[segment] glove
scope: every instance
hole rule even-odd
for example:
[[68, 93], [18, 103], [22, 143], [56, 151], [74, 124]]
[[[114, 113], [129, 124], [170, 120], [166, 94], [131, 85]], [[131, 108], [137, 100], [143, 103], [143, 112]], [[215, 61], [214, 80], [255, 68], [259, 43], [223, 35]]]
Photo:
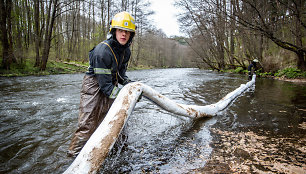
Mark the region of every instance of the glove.
[[114, 87], [111, 94], [110, 94], [109, 98], [114, 99], [116, 98], [119, 93], [121, 89], [120, 87], [114, 86]]
[[125, 79], [122, 84], [122, 85], [126, 86], [125, 85], [132, 82], [135, 82], [129, 79]]

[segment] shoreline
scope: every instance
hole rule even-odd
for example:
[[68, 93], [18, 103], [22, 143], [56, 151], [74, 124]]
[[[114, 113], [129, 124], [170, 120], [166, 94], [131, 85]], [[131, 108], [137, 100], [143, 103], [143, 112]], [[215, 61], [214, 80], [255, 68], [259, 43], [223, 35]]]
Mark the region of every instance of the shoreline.
[[290, 82], [298, 84], [306, 84], [306, 78], [297, 78], [291, 79], [283, 77], [273, 77], [273, 79], [283, 81]]
[[[53, 75], [66, 74], [70, 74], [85, 73], [87, 69], [87, 66], [74, 63], [64, 62], [60, 62], [63, 64], [72, 66], [73, 67], [55, 68], [53, 67], [49, 68], [45, 71], [28, 72], [24, 73], [0, 73], [0, 76], [1, 78], [6, 77], [16, 77], [35, 76], [42, 76]], [[306, 84], [306, 78], [304, 77], [291, 78], [287, 78], [283, 76], [282, 77], [270, 76], [262, 76], [259, 78], [266, 78], [283, 81], [289, 82], [297, 84]], [[139, 66], [141, 67], [132, 67], [128, 68], [128, 71], [138, 70], [147, 69], [155, 69], [151, 67], [145, 67]]]

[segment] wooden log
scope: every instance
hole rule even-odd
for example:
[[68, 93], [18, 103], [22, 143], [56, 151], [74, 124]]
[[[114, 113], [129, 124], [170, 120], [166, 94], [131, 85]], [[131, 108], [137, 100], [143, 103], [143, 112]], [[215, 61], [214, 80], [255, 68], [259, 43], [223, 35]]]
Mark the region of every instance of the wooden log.
[[102, 123], [100, 125], [92, 135], [74, 161], [64, 173], [67, 174], [83, 174], [96, 173], [99, 169], [105, 159], [115, 143], [127, 120], [132, 111], [135, 106], [137, 101], [141, 94], [148, 98], [156, 104], [168, 111], [175, 114], [193, 118], [206, 117], [210, 117], [216, 115], [216, 113], [226, 108], [231, 102], [248, 88], [254, 84], [256, 76], [254, 74], [252, 80], [245, 84], [242, 84], [240, 87], [228, 94], [218, 102], [214, 104], [203, 106], [190, 105], [178, 104], [164, 96], [148, 86], [138, 82], [134, 82], [127, 85], [121, 90], [119, 94]]

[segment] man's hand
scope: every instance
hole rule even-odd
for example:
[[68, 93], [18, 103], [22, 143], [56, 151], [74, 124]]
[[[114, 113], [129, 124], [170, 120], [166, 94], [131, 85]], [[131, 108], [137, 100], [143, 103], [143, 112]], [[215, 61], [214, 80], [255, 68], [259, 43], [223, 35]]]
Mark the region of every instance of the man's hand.
[[132, 82], [135, 82], [129, 79], [125, 79], [122, 84], [123, 85], [125, 85]]

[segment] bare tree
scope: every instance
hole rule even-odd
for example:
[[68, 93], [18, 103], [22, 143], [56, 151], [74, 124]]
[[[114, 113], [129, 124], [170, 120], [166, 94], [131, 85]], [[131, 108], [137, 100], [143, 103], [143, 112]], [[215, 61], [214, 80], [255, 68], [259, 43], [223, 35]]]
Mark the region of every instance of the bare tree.
[[137, 29], [136, 32], [137, 33], [134, 39], [134, 43], [132, 47], [132, 51], [134, 52], [131, 63], [132, 62], [134, 66], [137, 66], [140, 58], [141, 52], [142, 52], [144, 48], [143, 39], [144, 32], [148, 27], [149, 24], [148, 17], [154, 13], [146, 7], [150, 6], [150, 3], [148, 2], [139, 0], [135, 0], [131, 2], [131, 10], [136, 22]]
[[[98, 43], [105, 39], [109, 30], [111, 17], [118, 12], [124, 10], [129, 12], [135, 17], [137, 28], [135, 37], [132, 46], [132, 64], [135, 66], [141, 64], [161, 66], [175, 66], [176, 62], [176, 51], [178, 47], [176, 43], [168, 38], [156, 29], [152, 37], [155, 42], [150, 42], [147, 33], [153, 28], [148, 18], [153, 12], [149, 9], [150, 3], [146, 0], [89, 0], [83, 1], [73, 0], [69, 1], [65, 0], [50, 0], [46, 1], [38, 0], [25, 0], [21, 1], [13, 0], [1, 0], [1, 14], [1, 42], [3, 57], [2, 62], [2, 66], [8, 69], [15, 59], [13, 55], [17, 55], [21, 62], [28, 59], [23, 59], [22, 56], [30, 58], [35, 62], [33, 65], [43, 71], [46, 70], [49, 58], [57, 61], [62, 60], [68, 61], [72, 60], [77, 61], [88, 61], [88, 51]], [[23, 55], [23, 48], [28, 51]], [[34, 53], [36, 54], [32, 57], [28, 53]], [[164, 46], [159, 46], [161, 42]]]
[[49, 55], [50, 48], [52, 36], [52, 32], [53, 30], [54, 24], [56, 17], [57, 11], [60, 5], [58, 1], [59, 0], [52, 0], [50, 1], [49, 2], [47, 12], [46, 26], [44, 42], [44, 45], [42, 57], [42, 63], [40, 67], [41, 70], [45, 70], [46, 68]]
[[199, 3], [194, 1], [188, 0], [181, 0], [177, 1], [176, 5], [184, 9], [187, 11], [180, 16], [180, 20], [185, 22], [181, 24], [185, 27], [185, 32], [189, 33], [189, 39], [187, 42], [192, 48], [197, 56], [200, 60], [205, 62], [210, 68], [215, 69], [219, 71], [225, 67], [225, 54], [224, 45], [225, 41], [226, 21], [225, 15], [219, 10], [215, 11], [213, 10], [224, 6], [225, 2], [224, 0], [216, 0], [215, 4], [207, 2], [208, 3]]
[[34, 66], [36, 67], [40, 66], [40, 61], [41, 63], [40, 56], [40, 50], [39, 52], [40, 46], [40, 39], [41, 41], [40, 34], [40, 29], [39, 31], [40, 25], [39, 8], [39, 4], [40, 4], [38, 0], [34, 1], [34, 29], [35, 45], [35, 51], [36, 55], [35, 62]]
[[[304, 35], [306, 27], [305, 22], [305, 0], [285, 0], [263, 1], [246, 0], [242, 0], [242, 3], [236, 3], [238, 11], [235, 15], [237, 18], [237, 22], [249, 29], [260, 32], [264, 36], [272, 41], [277, 45], [287, 50], [294, 52], [297, 56], [297, 65], [299, 69], [306, 70], [306, 50], [303, 45], [302, 38], [305, 37]], [[291, 28], [292, 26], [294, 29], [287, 32], [287, 28]]]
[[267, 1], [253, 0], [203, 0], [199, 1], [189, 0], [179, 0], [175, 3], [186, 11], [180, 15], [181, 25], [189, 36], [188, 42], [194, 51], [198, 58], [204, 62], [213, 69], [223, 69], [227, 61], [232, 68], [238, 65], [245, 67], [245, 61], [249, 61], [256, 58], [261, 60], [264, 51], [265, 37], [280, 47], [293, 52], [297, 55], [297, 64], [298, 68], [305, 70], [305, 57], [306, 51], [302, 41], [305, 36], [305, 6], [305, 0], [271, 0]]

